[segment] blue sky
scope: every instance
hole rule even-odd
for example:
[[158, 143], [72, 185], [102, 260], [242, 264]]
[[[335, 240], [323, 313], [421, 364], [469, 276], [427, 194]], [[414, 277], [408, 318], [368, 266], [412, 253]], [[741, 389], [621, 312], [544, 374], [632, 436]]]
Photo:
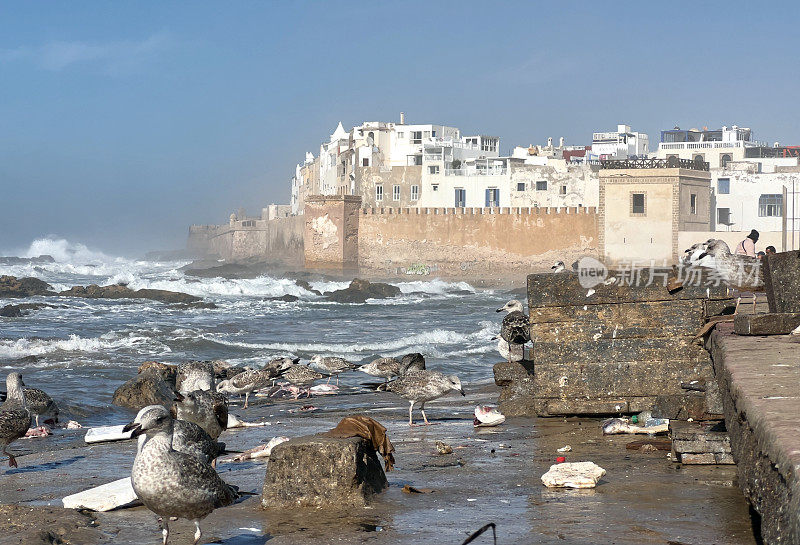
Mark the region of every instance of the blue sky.
[[364, 120], [396, 120], [403, 110], [408, 122], [434, 122], [501, 136], [502, 150], [564, 136], [569, 144], [589, 143], [592, 130], [608, 130], [623, 122], [650, 134], [652, 148], [662, 128], [729, 125], [752, 126], [757, 139], [800, 145], [797, 110], [800, 82], [797, 23], [800, 18], [799, 3], [709, 2], [545, 2], [462, 2], [279, 2], [130, 2], [0, 3], [0, 251], [26, 247], [33, 238], [53, 234], [119, 254], [182, 247], [189, 223], [220, 223], [241, 204], [254, 213], [269, 202], [287, 202], [292, 169], [308, 149], [315, 152], [340, 119], [347, 128]]

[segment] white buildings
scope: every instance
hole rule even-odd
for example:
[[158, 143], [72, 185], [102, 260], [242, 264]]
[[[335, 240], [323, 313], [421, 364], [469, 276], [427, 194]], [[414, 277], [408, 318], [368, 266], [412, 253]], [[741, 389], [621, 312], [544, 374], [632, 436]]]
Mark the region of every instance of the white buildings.
[[631, 131], [631, 127], [627, 125], [619, 124], [616, 132], [597, 132], [593, 133], [591, 153], [601, 159], [626, 159], [634, 156], [639, 157], [646, 156], [649, 152], [648, 134]]
[[751, 129], [739, 127], [735, 125], [730, 128], [724, 126], [720, 129], [714, 130], [709, 130], [705, 127], [701, 130], [697, 129], [681, 130], [678, 126], [674, 129], [661, 131], [661, 139], [655, 157], [662, 159], [673, 157], [691, 160], [701, 160], [709, 163], [710, 168], [716, 168], [723, 167], [732, 161], [740, 161], [746, 159], [746, 149], [765, 145], [752, 140]]

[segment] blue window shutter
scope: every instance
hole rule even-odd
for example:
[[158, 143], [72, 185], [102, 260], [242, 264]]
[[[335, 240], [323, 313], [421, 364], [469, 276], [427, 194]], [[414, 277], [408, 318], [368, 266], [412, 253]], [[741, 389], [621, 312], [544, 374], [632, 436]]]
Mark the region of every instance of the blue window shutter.
[[485, 207], [490, 207], [491, 191], [490, 189], [486, 189], [485, 192]]

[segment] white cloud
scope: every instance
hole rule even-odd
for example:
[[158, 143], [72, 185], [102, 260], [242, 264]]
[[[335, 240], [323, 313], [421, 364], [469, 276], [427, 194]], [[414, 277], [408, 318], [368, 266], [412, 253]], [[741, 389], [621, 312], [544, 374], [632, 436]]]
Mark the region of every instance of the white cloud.
[[140, 41], [124, 41], [100, 43], [94, 43], [74, 41], [59, 41], [51, 42], [35, 47], [24, 46], [7, 49], [0, 49], [0, 63], [5, 64], [15, 62], [30, 62], [42, 69], [58, 72], [77, 65], [92, 65], [110, 74], [119, 75], [137, 71], [143, 64], [157, 56], [173, 45], [173, 41], [166, 33], [158, 33]]

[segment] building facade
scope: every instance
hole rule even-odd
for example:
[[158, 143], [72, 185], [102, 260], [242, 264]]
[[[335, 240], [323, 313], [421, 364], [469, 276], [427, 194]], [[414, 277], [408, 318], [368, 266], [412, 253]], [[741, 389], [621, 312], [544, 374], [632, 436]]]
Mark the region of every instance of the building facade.
[[725, 126], [718, 130], [696, 129], [683, 130], [677, 127], [673, 129], [661, 131], [661, 139], [655, 157], [659, 159], [665, 159], [674, 158], [688, 160], [699, 160], [709, 163], [710, 168], [722, 168], [732, 161], [743, 161], [746, 157], [746, 150], [750, 148], [763, 147], [763, 143], [756, 142], [752, 138], [752, 131], [748, 128], [742, 128], [735, 125], [729, 128]]
[[606, 132], [595, 132], [592, 139], [591, 154], [601, 159], [625, 159], [635, 157], [645, 157], [649, 152], [649, 138], [647, 134], [632, 131], [629, 125], [619, 124], [616, 132], [612, 131]]

